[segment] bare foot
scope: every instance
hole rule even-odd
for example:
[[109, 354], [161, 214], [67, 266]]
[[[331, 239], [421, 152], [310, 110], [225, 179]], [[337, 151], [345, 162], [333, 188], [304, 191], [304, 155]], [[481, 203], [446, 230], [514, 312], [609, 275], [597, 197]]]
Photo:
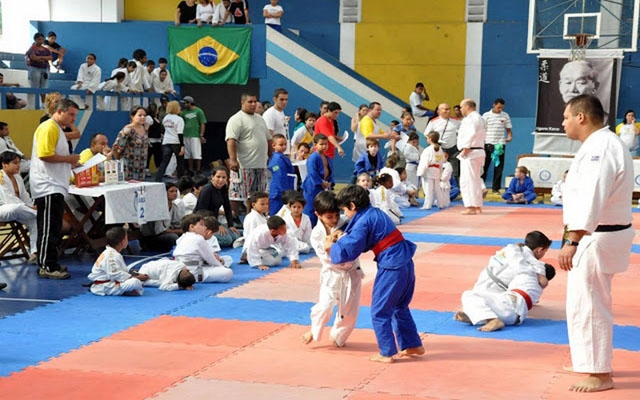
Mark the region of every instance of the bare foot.
[[265, 271], [269, 270], [270, 268], [270, 267], [262, 265], [259, 265], [257, 268], [260, 270]]
[[372, 361], [376, 362], [385, 363], [389, 364], [394, 362], [394, 359], [391, 357], [382, 356], [380, 353], [370, 356], [369, 360]]
[[499, 319], [495, 318], [490, 320], [483, 326], [478, 328], [479, 331], [487, 332], [496, 331], [502, 329], [506, 325]]
[[301, 340], [302, 338], [302, 343], [306, 345], [307, 344], [308, 344], [313, 340], [313, 336], [311, 331], [309, 331], [302, 335]]
[[131, 290], [133, 291], [128, 291], [123, 293], [122, 296], [130, 296], [132, 297], [141, 296], [141, 294], [140, 292], [136, 290]]
[[403, 350], [398, 353], [399, 356], [404, 357], [414, 355], [421, 355], [425, 354], [425, 350], [423, 346], [418, 346], [416, 347], [408, 348]]
[[454, 320], [461, 322], [467, 323], [471, 323], [471, 321], [467, 315], [463, 312], [461, 311], [457, 311], [454, 316]]
[[476, 213], [474, 207], [468, 207], [463, 211], [460, 213], [463, 215], [475, 215]]
[[475, 212], [478, 214], [482, 214], [482, 210], [481, 207], [475, 207]]
[[591, 374], [585, 379], [572, 385], [569, 389], [576, 392], [596, 392], [608, 390], [613, 389], [614, 386], [613, 381], [608, 373], [602, 374]]

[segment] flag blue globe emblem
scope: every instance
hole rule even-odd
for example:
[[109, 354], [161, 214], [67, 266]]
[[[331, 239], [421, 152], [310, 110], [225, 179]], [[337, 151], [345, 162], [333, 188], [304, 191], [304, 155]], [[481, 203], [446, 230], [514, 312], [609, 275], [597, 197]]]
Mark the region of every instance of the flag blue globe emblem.
[[200, 63], [204, 66], [209, 67], [215, 65], [218, 59], [218, 53], [214, 48], [209, 46], [205, 46], [200, 49], [198, 55], [198, 59]]

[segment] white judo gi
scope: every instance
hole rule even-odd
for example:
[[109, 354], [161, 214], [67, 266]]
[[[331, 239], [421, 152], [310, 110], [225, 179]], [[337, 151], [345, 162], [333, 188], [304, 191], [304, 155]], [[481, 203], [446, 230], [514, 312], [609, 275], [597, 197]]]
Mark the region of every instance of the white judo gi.
[[406, 193], [408, 187], [401, 181], [399, 173], [393, 168], [385, 167], [380, 170], [379, 175], [386, 174], [384, 173], [391, 175], [393, 179], [393, 187], [389, 191], [393, 193], [392, 200], [401, 208], [409, 208], [411, 205], [409, 201], [408, 197]]
[[450, 182], [453, 172], [453, 168], [450, 162], [446, 161], [443, 165], [439, 184], [440, 190], [442, 194], [442, 203], [441, 205], [438, 199], [438, 204], [441, 208], [445, 208], [450, 206], [450, 196], [451, 186]]
[[457, 148], [461, 150], [467, 148], [472, 150], [465, 156], [461, 154], [457, 157], [460, 161], [460, 188], [463, 199], [463, 203], [465, 207], [481, 207], [483, 203], [483, 199], [482, 195], [483, 185], [482, 175], [485, 158], [484, 144], [485, 144], [486, 133], [483, 119], [477, 111], [473, 111], [462, 120], [458, 134], [457, 143]]
[[167, 259], [160, 259], [145, 263], [140, 267], [139, 272], [141, 274], [149, 275], [149, 279], [143, 282], [143, 286], [157, 287], [161, 290], [166, 291], [174, 291], [179, 290], [177, 279], [179, 274], [185, 267], [183, 262]]
[[22, 178], [19, 173], [14, 175], [18, 189], [18, 195], [16, 195], [11, 179], [4, 170], [0, 170], [0, 221], [7, 222], [14, 220], [26, 226], [29, 233], [30, 244], [30, 248], [29, 252], [32, 254], [37, 252], [37, 213], [33, 206], [33, 201], [26, 189]]
[[400, 219], [403, 215], [397, 204], [393, 199], [395, 195], [390, 191], [381, 185], [374, 189], [370, 189], [370, 196], [371, 206], [381, 209], [392, 220], [395, 225], [399, 225], [401, 223]]
[[266, 225], [268, 217], [252, 209], [245, 217], [243, 221], [243, 236], [237, 239], [234, 243], [234, 247], [244, 245], [248, 237], [255, 228], [262, 225]]
[[287, 225], [287, 231], [288, 235], [295, 239], [297, 248], [300, 253], [309, 253], [311, 250], [311, 240], [312, 227], [310, 219], [306, 214], [302, 213], [302, 219], [299, 226], [297, 225], [290, 212], [283, 218]]
[[93, 281], [90, 289], [93, 294], [104, 296], [112, 296], [121, 295], [126, 292], [134, 291], [138, 291], [139, 295], [143, 293], [143, 286], [141, 281], [131, 276], [121, 254], [110, 246], [106, 246], [106, 249], [103, 251], [94, 264], [88, 278]]
[[[90, 66], [86, 63], [83, 63], [79, 68], [76, 83], [70, 87], [73, 90], [83, 90], [88, 91], [91, 93], [95, 93], [99, 89], [101, 82], [101, 69], [96, 63]], [[70, 98], [77, 103], [81, 110], [85, 108], [85, 99], [84, 101], [80, 95], [71, 95]], [[92, 94], [86, 94], [86, 103], [92, 103]]]
[[184, 263], [190, 271], [194, 274], [197, 282], [209, 283], [218, 282], [229, 282], [232, 278], [233, 272], [230, 268], [226, 268], [215, 256], [209, 244], [202, 235], [192, 232], [186, 232], [177, 239], [175, 248], [173, 254], [175, 260]]
[[564, 198], [563, 215], [564, 223], [570, 231], [583, 230], [588, 232], [580, 241], [572, 261], [573, 267], [568, 273], [566, 306], [568, 331], [573, 370], [582, 373], [611, 373], [613, 329], [613, 314], [611, 306], [611, 283], [615, 274], [626, 271], [630, 260], [631, 245], [635, 233], [632, 227], [615, 231], [596, 231], [598, 226], [625, 226], [633, 221], [630, 204], [634, 183], [634, 170], [631, 156], [626, 146], [615, 134], [605, 127], [593, 133], [583, 142], [570, 167], [564, 187]]
[[324, 328], [332, 317], [336, 305], [338, 309], [329, 336], [340, 347], [344, 345], [355, 326], [359, 310], [361, 289], [361, 282], [364, 274], [357, 259], [352, 262], [340, 264], [331, 264], [330, 257], [326, 252], [324, 248], [327, 235], [325, 227], [319, 220], [311, 235], [311, 243], [322, 264], [320, 279], [319, 301], [310, 309], [311, 329], [313, 340], [317, 341], [321, 339]]
[[528, 314], [528, 310], [539, 300], [543, 289], [539, 284], [538, 275], [532, 271], [518, 273], [510, 282], [506, 291], [496, 292], [477, 290], [465, 291], [462, 296], [463, 312], [470, 318], [472, 325], [483, 324], [492, 319], [498, 318], [506, 325], [510, 325], [521, 324], [526, 318]]
[[440, 187], [440, 182], [442, 170], [442, 166], [445, 160], [444, 156], [444, 152], [440, 147], [437, 152], [433, 146], [429, 146], [421, 154], [417, 170], [417, 175], [421, 178], [425, 199], [422, 209], [431, 209], [434, 202], [434, 197], [437, 202], [439, 208], [444, 208], [444, 201]]
[[407, 176], [406, 181], [411, 185], [417, 188], [420, 188], [420, 181], [417, 174], [417, 170], [420, 156], [424, 150], [420, 147], [416, 147], [412, 145], [407, 143], [403, 148], [402, 152], [406, 160], [406, 165], [405, 169]]
[[207, 241], [208, 244], [215, 257], [219, 260], [222, 265], [230, 269], [233, 263], [233, 258], [228, 255], [220, 255], [221, 248], [217, 239], [213, 234]]
[[271, 234], [268, 226], [265, 224], [254, 229], [246, 239], [243, 248], [246, 253], [248, 262], [251, 267], [257, 267], [261, 265], [268, 266], [281, 265], [283, 256], [287, 256], [292, 261], [297, 261], [299, 257], [299, 253], [296, 246], [296, 242], [288, 235], [277, 236], [275, 239]]
[[558, 206], [562, 206], [563, 204], [563, 194], [564, 182], [565, 181], [561, 180], [557, 182], [556, 182], [553, 187], [552, 189], [551, 196], [550, 200], [552, 204]]

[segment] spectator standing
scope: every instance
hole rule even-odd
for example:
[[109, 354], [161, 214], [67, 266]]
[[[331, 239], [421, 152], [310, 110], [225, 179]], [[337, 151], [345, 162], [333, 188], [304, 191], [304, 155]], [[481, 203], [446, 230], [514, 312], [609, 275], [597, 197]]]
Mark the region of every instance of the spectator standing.
[[288, 129], [288, 125], [289, 117], [285, 116], [284, 111], [288, 102], [288, 92], [283, 88], [279, 88], [274, 91], [273, 98], [274, 102], [273, 106], [266, 110], [262, 113], [263, 118], [272, 137], [275, 134], [280, 134], [284, 136], [288, 139], [289, 138]]
[[569, 139], [581, 141], [581, 145], [571, 164], [566, 180], [563, 197], [563, 221], [565, 225], [565, 235], [558, 259], [560, 268], [568, 272], [566, 304], [568, 333], [573, 372], [589, 374], [569, 388], [575, 392], [593, 392], [612, 389], [614, 385], [611, 374], [612, 370], [613, 342], [612, 282], [615, 274], [625, 272], [629, 266], [631, 249], [635, 232], [632, 226], [633, 217], [629, 202], [632, 197], [634, 182], [634, 171], [632, 158], [627, 148], [604, 124], [604, 109], [597, 97], [590, 95], [580, 95], [569, 100], [564, 112], [563, 126]]
[[212, 25], [215, 26], [224, 25], [225, 23], [229, 23], [233, 22], [233, 16], [228, 12], [231, 2], [230, 0], [222, 0], [219, 4], [215, 6], [214, 14], [212, 18]]
[[133, 53], [133, 60], [130, 61], [135, 62], [135, 68], [130, 74], [130, 82], [129, 91], [133, 93], [144, 93], [144, 86], [146, 70], [145, 71], [144, 65], [147, 61], [146, 51], [142, 49], [136, 49]]
[[211, 24], [214, 13], [215, 8], [215, 4], [210, 0], [200, 0], [200, 1], [196, 8], [196, 21], [198, 26], [201, 27], [203, 23], [206, 24]]
[[639, 156], [639, 151], [640, 123], [636, 121], [634, 110], [629, 110], [625, 112], [624, 120], [620, 124], [616, 126], [615, 132], [625, 144], [633, 156]]
[[360, 131], [360, 122], [364, 116], [366, 116], [369, 110], [368, 105], [366, 104], [362, 104], [359, 106], [358, 113], [351, 119], [351, 130], [354, 136], [354, 146], [352, 156], [352, 161], [355, 162], [359, 159], [362, 154], [366, 152], [366, 140]]
[[255, 113], [257, 101], [256, 95], [244, 93], [241, 97], [241, 109], [228, 120], [225, 137], [229, 159], [229, 165], [231, 172], [229, 194], [236, 217], [238, 216], [241, 202], [246, 202], [251, 194], [258, 191], [266, 191], [268, 182], [266, 177], [267, 163], [270, 155], [271, 143], [271, 136], [263, 118]]
[[[512, 126], [509, 114], [503, 111], [505, 103], [503, 98], [497, 98], [494, 102], [491, 110], [483, 114], [483, 118], [486, 124], [486, 139], [484, 147], [485, 152], [484, 169], [482, 176], [483, 183], [487, 176], [490, 167], [493, 160], [494, 168], [492, 187], [494, 193], [498, 193], [501, 186], [503, 168], [504, 168], [504, 157], [506, 150], [506, 144], [512, 140]], [[505, 131], [506, 129], [507, 135], [505, 140]]]
[[[184, 124], [184, 133], [185, 155], [184, 157], [187, 161], [188, 170], [196, 174], [201, 174], [202, 146], [206, 141], [205, 137], [206, 117], [204, 111], [200, 108], [196, 106], [193, 97], [189, 96], [183, 97], [184, 109], [181, 114]], [[194, 169], [194, 159], [195, 161], [195, 172]]]
[[394, 132], [384, 132], [383, 128], [378, 123], [378, 119], [382, 112], [382, 107], [380, 103], [376, 102], [369, 103], [369, 110], [366, 116], [361, 119], [360, 126], [360, 131], [365, 138], [369, 139], [399, 139], [401, 136]]
[[275, 29], [280, 32], [281, 30], [281, 18], [284, 13], [282, 6], [278, 5], [278, 0], [270, 0], [270, 4], [265, 5], [263, 9], [263, 15], [265, 19], [265, 25], [269, 26]]
[[164, 134], [162, 142], [162, 162], [156, 171], [155, 182], [161, 182], [173, 155], [176, 155], [176, 166], [178, 179], [184, 175], [184, 155], [185, 151], [184, 138], [184, 121], [180, 114], [180, 104], [176, 101], [170, 101], [167, 106], [167, 113], [162, 122], [164, 129]]
[[[25, 54], [28, 68], [28, 76], [30, 83], [30, 88], [39, 89], [47, 88], [48, 83], [49, 63], [52, 59], [50, 50], [44, 46], [44, 35], [38, 31], [34, 36], [34, 42]], [[45, 94], [41, 92], [40, 96], [43, 103], [45, 99]]]
[[460, 105], [461, 111], [464, 117], [461, 124], [457, 141], [457, 146], [460, 150], [458, 157], [460, 161], [460, 188], [463, 198], [463, 202], [466, 209], [461, 213], [464, 215], [472, 215], [482, 213], [483, 192], [483, 187], [481, 175], [485, 157], [484, 144], [486, 134], [482, 117], [476, 110], [476, 104], [474, 100], [470, 99], [464, 99]]
[[[328, 102], [326, 112], [318, 118], [314, 127], [314, 135], [323, 134], [328, 140], [328, 145], [325, 155], [331, 159], [334, 159], [336, 148], [340, 157], [343, 157], [345, 153], [339, 143], [342, 138], [337, 135], [336, 126], [334, 122], [338, 117], [341, 111], [340, 105], [336, 102]], [[313, 198], [307, 200], [307, 207], [313, 204]], [[315, 224], [315, 220], [312, 217], [312, 219]], [[321, 103], [321, 111], [323, 105]]]
[[85, 62], [79, 68], [75, 86], [71, 86], [72, 90], [86, 90], [86, 102], [81, 99], [83, 98], [77, 94], [70, 97], [79, 105], [80, 109], [84, 109], [89, 108], [88, 104], [92, 103], [92, 94], [98, 90], [101, 83], [101, 68], [96, 63], [96, 57], [94, 53], [89, 53], [86, 58]]
[[147, 109], [147, 116], [151, 117], [152, 121], [147, 130], [148, 134], [149, 142], [146, 170], [149, 171], [150, 161], [153, 156], [156, 169], [159, 167], [162, 161], [162, 137], [164, 134], [164, 127], [158, 116], [158, 108], [155, 103], [151, 103]]
[[223, 19], [222, 25], [227, 22], [229, 15], [233, 16], [234, 23], [238, 25], [250, 24], [249, 11], [249, 5], [247, 0], [233, 0], [230, 4], [228, 9]]
[[460, 120], [456, 117], [451, 117], [451, 107], [446, 103], [440, 103], [436, 110], [438, 116], [430, 120], [425, 130], [425, 137], [431, 132], [438, 132], [440, 136], [439, 142], [443, 150], [447, 155], [453, 169], [453, 175], [458, 183], [460, 178], [460, 171], [459, 160], [454, 156], [458, 153], [457, 142], [457, 137], [460, 126]]
[[50, 31], [47, 35], [47, 39], [44, 43], [44, 46], [48, 48], [51, 53], [52, 58], [49, 62], [50, 68], [50, 72], [65, 73], [62, 67], [63, 60], [66, 53], [66, 49], [60, 45], [57, 41], [57, 37], [54, 31]]
[[130, 112], [130, 123], [123, 128], [119, 133], [113, 147], [113, 154], [114, 158], [123, 160], [124, 175], [126, 180], [135, 180], [144, 181], [146, 175], [145, 170], [148, 152], [149, 140], [144, 124], [146, 119], [146, 110], [141, 106], [133, 106]]
[[58, 247], [62, 240], [62, 228], [64, 209], [64, 197], [68, 194], [69, 180], [71, 173], [71, 168], [78, 165], [79, 155], [75, 154], [70, 154], [63, 128], [73, 126], [78, 113], [78, 106], [73, 101], [66, 99], [61, 99], [58, 103], [56, 111], [50, 119], [40, 124], [34, 134], [32, 152], [33, 156], [30, 171], [30, 178], [31, 192], [37, 208], [38, 243], [39, 255], [38, 260], [40, 277], [52, 279], [68, 279], [71, 275], [58, 263]]
[[414, 91], [411, 93], [409, 101], [411, 106], [412, 115], [417, 118], [422, 117], [430, 117], [434, 115], [433, 110], [430, 110], [421, 104], [425, 101], [429, 101], [430, 99], [428, 94], [422, 82], [416, 83]]
[[154, 73], [151, 77], [152, 81], [152, 87], [154, 92], [167, 95], [175, 96], [176, 92], [172, 81], [168, 78], [168, 74], [167, 70], [161, 70], [157, 76]]
[[196, 0], [184, 0], [179, 3], [176, 9], [174, 21], [175, 26], [179, 26], [181, 24], [189, 24], [197, 22], [196, 15], [197, 11]]

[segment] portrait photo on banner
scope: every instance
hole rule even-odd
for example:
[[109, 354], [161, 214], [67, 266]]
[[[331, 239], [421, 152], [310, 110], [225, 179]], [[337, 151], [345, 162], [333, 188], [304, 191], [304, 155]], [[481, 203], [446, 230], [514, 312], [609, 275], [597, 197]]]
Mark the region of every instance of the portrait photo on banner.
[[615, 127], [617, 100], [616, 96], [618, 84], [617, 67], [617, 59], [594, 58], [572, 61], [560, 58], [539, 58], [538, 79], [538, 94], [536, 128], [536, 132], [553, 133], [564, 133], [562, 125], [564, 108], [567, 102], [580, 94], [593, 94], [599, 98], [605, 111], [605, 120], [611, 127]]

